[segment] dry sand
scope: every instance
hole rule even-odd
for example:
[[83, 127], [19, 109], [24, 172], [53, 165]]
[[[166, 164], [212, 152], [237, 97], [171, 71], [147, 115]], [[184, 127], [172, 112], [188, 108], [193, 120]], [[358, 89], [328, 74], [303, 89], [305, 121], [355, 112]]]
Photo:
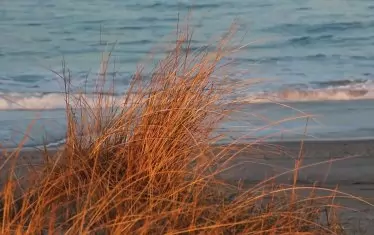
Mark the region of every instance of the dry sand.
[[[350, 194], [374, 204], [374, 140], [356, 140], [354, 141], [308, 141], [304, 143], [302, 154], [302, 168], [299, 172], [299, 177], [298, 184], [305, 186], [313, 186], [316, 182], [319, 187], [325, 187], [334, 189], [337, 185], [339, 190]], [[276, 182], [284, 184], [291, 184], [295, 161], [300, 155], [301, 142], [274, 142], [250, 147], [243, 145], [237, 145], [235, 150], [242, 150], [237, 153], [231, 166], [236, 165], [219, 175], [224, 180], [235, 183], [241, 180], [245, 185], [250, 186], [272, 176], [282, 174], [282, 175], [276, 178]], [[374, 207], [356, 200], [348, 199], [337, 199], [338, 203], [345, 207], [354, 208], [354, 210], [341, 210], [341, 217], [345, 225], [349, 230], [349, 234], [374, 234]], [[17, 173], [19, 177], [25, 176], [24, 164], [37, 166], [40, 162], [40, 154], [35, 150], [29, 150], [21, 152]], [[7, 172], [2, 168], [1, 179], [6, 176]], [[0, 167], [4, 162], [4, 155], [0, 152], [1, 162]]]

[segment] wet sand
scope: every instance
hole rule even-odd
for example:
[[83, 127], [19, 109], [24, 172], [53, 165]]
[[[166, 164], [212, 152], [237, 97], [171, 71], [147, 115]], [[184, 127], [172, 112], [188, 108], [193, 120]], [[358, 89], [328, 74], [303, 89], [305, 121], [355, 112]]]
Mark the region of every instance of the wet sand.
[[[235, 153], [235, 157], [229, 166], [233, 167], [218, 175], [224, 180], [235, 184], [240, 180], [248, 187], [264, 180], [272, 176], [277, 176], [275, 182], [283, 184], [292, 184], [295, 163], [295, 159], [298, 159], [301, 155], [302, 163], [300, 171], [299, 169], [298, 185], [310, 187], [314, 185], [334, 189], [338, 186], [340, 191], [350, 194], [374, 204], [374, 140], [356, 140], [352, 141], [308, 141], [303, 144], [300, 142], [274, 142], [265, 144], [253, 145], [236, 145], [232, 153]], [[367, 234], [371, 234], [370, 231], [374, 231], [374, 207], [356, 200], [350, 199], [337, 199], [338, 203], [345, 207], [354, 208], [354, 210], [342, 210], [341, 215], [343, 221], [346, 227], [350, 229], [348, 234], [365, 234], [363, 229], [367, 229]], [[21, 152], [17, 170], [18, 177], [25, 176], [24, 165], [30, 165], [37, 166], [41, 163], [38, 151], [32, 149]], [[7, 175], [6, 168], [2, 168], [1, 179]], [[4, 162], [4, 155], [0, 153], [2, 165]], [[223, 146], [217, 146], [218, 149]]]

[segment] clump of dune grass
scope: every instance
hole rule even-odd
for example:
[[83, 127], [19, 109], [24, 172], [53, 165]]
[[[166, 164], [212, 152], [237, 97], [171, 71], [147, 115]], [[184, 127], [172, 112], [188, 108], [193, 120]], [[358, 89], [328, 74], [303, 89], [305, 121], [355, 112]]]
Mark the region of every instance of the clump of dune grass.
[[[333, 194], [323, 197], [317, 197], [313, 188], [307, 196], [298, 196], [296, 186], [275, 185], [270, 181], [249, 189], [222, 182], [217, 175], [224, 170], [220, 167], [232, 159], [236, 150], [230, 145], [218, 148], [213, 145], [221, 137], [214, 132], [222, 120], [232, 111], [226, 100], [236, 89], [228, 86], [223, 79], [213, 75], [220, 69], [219, 62], [228, 52], [228, 43], [233, 34], [226, 34], [213, 51], [190, 51], [190, 34], [179, 35], [174, 48], [156, 67], [150, 75], [145, 77], [140, 70], [133, 77], [130, 88], [121, 99], [114, 99], [110, 92], [103, 90], [107, 65], [105, 61], [95, 100], [90, 100], [83, 94], [72, 93], [69, 72], [62, 73], [65, 82], [67, 127], [66, 143], [61, 150], [53, 154], [46, 150], [42, 167], [30, 173], [26, 186], [20, 188], [19, 179], [14, 179], [11, 170], [8, 179], [1, 192], [0, 233], [5, 234], [40, 234], [44, 232], [70, 234], [277, 234], [341, 234], [342, 230], [334, 215]], [[323, 219], [325, 213], [329, 215], [327, 219]]]

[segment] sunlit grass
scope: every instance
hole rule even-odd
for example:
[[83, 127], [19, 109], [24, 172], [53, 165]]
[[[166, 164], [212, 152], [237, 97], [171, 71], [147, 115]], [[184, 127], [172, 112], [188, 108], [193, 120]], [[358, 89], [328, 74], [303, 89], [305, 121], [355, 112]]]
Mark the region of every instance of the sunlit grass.
[[[0, 234], [41, 234], [42, 232], [72, 234], [187, 234], [342, 234], [343, 230], [336, 215], [334, 199], [339, 196], [352, 197], [334, 190], [315, 187], [297, 187], [297, 172], [301, 165], [301, 158], [295, 162], [293, 185], [276, 185], [271, 178], [249, 188], [239, 184], [232, 185], [217, 177], [244, 147], [250, 150], [251, 144], [239, 146], [232, 144], [218, 147], [214, 144], [221, 138], [215, 131], [221, 122], [240, 106], [229, 106], [227, 101], [237, 88], [223, 77], [212, 76], [217, 72], [219, 61], [230, 52], [226, 49], [233, 34], [229, 32], [218, 44], [214, 53], [202, 50], [198, 53], [190, 51], [190, 34], [180, 35], [172, 52], [156, 66], [150, 78], [145, 78], [140, 70], [135, 74], [126, 95], [117, 101], [102, 88], [107, 81], [106, 75], [107, 65], [104, 61], [95, 101], [89, 100], [84, 96], [71, 92], [71, 77], [66, 69], [61, 76], [65, 81], [67, 126], [66, 143], [59, 152], [51, 154], [46, 148], [42, 166], [32, 170], [23, 182], [12, 174], [15, 164], [10, 164], [8, 178], [1, 191]], [[15, 162], [22, 147], [22, 142], [19, 149], [9, 155], [9, 162]], [[328, 192], [323, 196], [317, 196], [318, 191]], [[308, 191], [304, 196], [298, 191]]]

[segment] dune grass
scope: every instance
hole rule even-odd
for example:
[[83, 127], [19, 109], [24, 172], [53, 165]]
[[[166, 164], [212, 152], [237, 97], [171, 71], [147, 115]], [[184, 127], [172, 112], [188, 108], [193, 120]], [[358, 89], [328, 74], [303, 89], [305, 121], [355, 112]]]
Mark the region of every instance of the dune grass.
[[[316, 196], [317, 187], [310, 187], [307, 197], [298, 194], [296, 169], [294, 185], [277, 185], [268, 180], [248, 189], [222, 181], [218, 176], [235, 156], [235, 146], [229, 144], [219, 148], [214, 145], [220, 137], [214, 132], [219, 124], [234, 110], [227, 103], [227, 98], [235, 92], [235, 87], [230, 87], [224, 79], [213, 76], [220, 68], [219, 63], [227, 53], [231, 34], [226, 35], [218, 44], [214, 52], [202, 50], [197, 52], [190, 50], [190, 35], [183, 34], [179, 36], [174, 48], [155, 68], [150, 77], [145, 77], [140, 70], [133, 78], [130, 88], [122, 100], [115, 100], [102, 88], [107, 79], [105, 62], [94, 103], [85, 96], [72, 93], [69, 74], [66, 70], [61, 76], [65, 80], [67, 126], [66, 143], [59, 152], [51, 154], [46, 148], [42, 166], [29, 172], [27, 177], [21, 180], [14, 176], [14, 164], [10, 164], [8, 179], [1, 190], [0, 234], [189, 234], [343, 234], [335, 212], [334, 199], [336, 192], [332, 189], [327, 197]], [[9, 162], [16, 162], [20, 148], [9, 154]]]

